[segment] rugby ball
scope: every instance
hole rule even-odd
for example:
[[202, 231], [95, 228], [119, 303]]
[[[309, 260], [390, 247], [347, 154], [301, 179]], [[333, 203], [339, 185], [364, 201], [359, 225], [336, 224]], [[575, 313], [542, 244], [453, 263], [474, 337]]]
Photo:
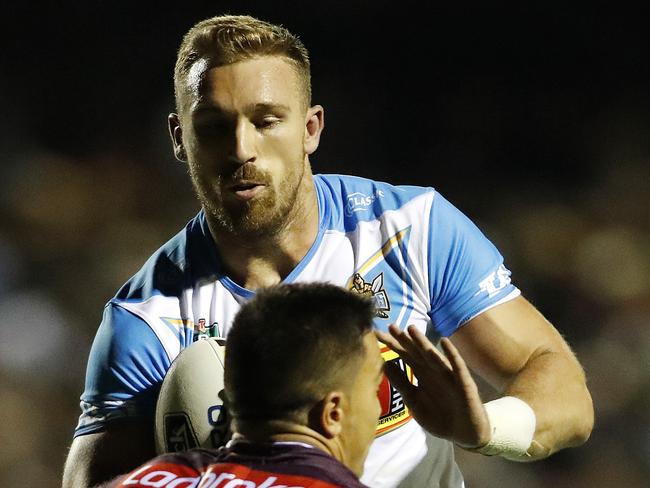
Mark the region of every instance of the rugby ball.
[[225, 444], [229, 436], [229, 420], [223, 404], [225, 340], [220, 338], [207, 338], [198, 340], [181, 352], [172, 363], [163, 381], [156, 405], [155, 416], [155, 439], [157, 454], [184, 451], [195, 447], [216, 448]]

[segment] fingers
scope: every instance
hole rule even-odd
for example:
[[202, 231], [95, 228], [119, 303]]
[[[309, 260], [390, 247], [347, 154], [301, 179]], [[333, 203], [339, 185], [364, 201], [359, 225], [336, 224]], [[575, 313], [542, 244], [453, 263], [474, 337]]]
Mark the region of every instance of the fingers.
[[414, 326], [410, 324], [407, 328], [409, 334], [412, 341], [417, 347], [417, 349], [423, 359], [429, 361], [433, 360], [437, 362], [448, 370], [452, 371], [452, 366], [446, 357], [438, 351], [436, 347], [430, 342], [426, 335]]
[[400, 330], [396, 325], [392, 324], [389, 327], [389, 331], [392, 336], [399, 344], [403, 352], [397, 351], [401, 357], [415, 368], [421, 370], [436, 370], [436, 374], [444, 376], [452, 370], [450, 363], [437, 349], [422, 332], [412, 325], [408, 326], [405, 331]]
[[417, 380], [417, 385], [411, 384], [405, 372], [393, 363], [386, 363], [385, 372], [392, 385], [398, 389], [418, 422], [435, 435], [471, 444], [487, 426], [489, 431], [489, 425], [477, 386], [465, 362], [460, 353], [448, 338], [441, 338], [439, 351], [418, 327], [411, 325], [402, 331], [392, 323], [388, 328], [388, 332], [377, 332], [377, 338], [397, 353], [411, 368]]
[[456, 374], [462, 379], [471, 378], [471, 375], [464, 360], [452, 342], [447, 338], [442, 338], [440, 344], [451, 367]]
[[400, 330], [396, 325], [392, 324], [389, 327], [389, 333], [377, 333], [377, 337], [400, 356], [412, 369], [414, 375], [418, 378], [420, 386], [426, 385], [426, 389], [445, 391], [449, 384], [454, 381], [452, 368], [449, 362], [426, 337], [423, 333], [413, 326], [409, 326], [405, 331]]
[[[377, 338], [391, 349], [401, 355], [404, 350], [396, 339], [391, 334], [377, 330], [374, 330], [375, 334]], [[390, 325], [389, 328], [390, 331]]]
[[391, 324], [389, 327], [389, 333], [376, 331], [376, 336], [386, 345], [392, 350], [398, 354], [401, 358], [412, 366], [416, 366], [419, 361], [416, 355], [414, 357], [414, 348], [409, 344], [410, 340], [407, 334], [403, 332], [395, 325]]
[[412, 406], [417, 392], [417, 387], [410, 382], [405, 372], [398, 366], [391, 362], [385, 364], [384, 372], [390, 381], [390, 382], [402, 395], [407, 405]]
[[452, 373], [464, 383], [475, 383], [468, 368], [461, 355], [448, 338], [442, 338], [440, 342], [444, 354], [440, 352], [418, 328], [412, 325], [408, 326], [406, 330], [401, 330], [396, 324], [391, 324], [388, 329], [390, 333], [376, 331], [377, 338], [388, 346], [413, 367], [420, 369], [427, 366], [431, 367], [435, 366], [445, 372]]

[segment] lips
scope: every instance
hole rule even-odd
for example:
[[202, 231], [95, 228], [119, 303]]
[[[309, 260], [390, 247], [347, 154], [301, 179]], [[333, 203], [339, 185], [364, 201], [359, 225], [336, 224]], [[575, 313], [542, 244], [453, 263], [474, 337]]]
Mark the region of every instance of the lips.
[[257, 181], [247, 180], [242, 180], [235, 182], [228, 188], [233, 192], [234, 196], [241, 200], [249, 200], [255, 197], [259, 193], [264, 190], [266, 186], [265, 184]]

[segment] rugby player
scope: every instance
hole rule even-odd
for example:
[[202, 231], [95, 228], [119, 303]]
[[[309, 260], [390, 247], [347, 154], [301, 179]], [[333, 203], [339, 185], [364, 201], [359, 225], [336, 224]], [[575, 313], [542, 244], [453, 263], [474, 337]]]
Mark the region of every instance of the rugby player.
[[375, 313], [373, 301], [335, 285], [310, 283], [279, 285], [262, 290], [237, 313], [228, 337], [225, 371], [225, 393], [234, 435], [227, 447], [216, 450], [198, 449], [157, 457], [109, 485], [117, 487], [157, 486], [255, 486], [268, 488], [276, 486], [364, 487], [358, 480], [379, 418], [380, 406], [377, 391], [382, 381], [384, 364], [372, 326]]

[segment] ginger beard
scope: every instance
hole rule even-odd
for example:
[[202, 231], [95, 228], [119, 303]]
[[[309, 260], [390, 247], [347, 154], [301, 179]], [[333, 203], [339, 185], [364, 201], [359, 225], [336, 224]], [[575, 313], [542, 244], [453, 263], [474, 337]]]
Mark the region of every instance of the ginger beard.
[[[209, 220], [215, 229], [237, 236], [259, 237], [275, 235], [286, 225], [297, 203], [299, 190], [305, 171], [305, 153], [297, 162], [289, 163], [285, 174], [274, 179], [271, 172], [259, 168], [253, 163], [247, 163], [238, 167], [230, 174], [219, 173], [212, 177], [198, 171], [198, 164], [189, 164], [189, 172], [195, 192]], [[260, 194], [247, 201], [238, 200], [233, 194], [232, 185], [240, 180], [251, 180], [265, 185]]]
[[[182, 137], [192, 183], [213, 231], [240, 238], [241, 245], [255, 245], [253, 238], [262, 238], [276, 235], [284, 229], [302, 209], [300, 193], [305, 190], [305, 174], [309, 172], [307, 137], [309, 126], [308, 109], [302, 96], [302, 81], [291, 63], [279, 56], [264, 56], [211, 67], [209, 63], [196, 62], [188, 76], [188, 91], [186, 95], [186, 128]], [[180, 124], [170, 129], [172, 134], [176, 133], [175, 145], [182, 145], [178, 139]]]

